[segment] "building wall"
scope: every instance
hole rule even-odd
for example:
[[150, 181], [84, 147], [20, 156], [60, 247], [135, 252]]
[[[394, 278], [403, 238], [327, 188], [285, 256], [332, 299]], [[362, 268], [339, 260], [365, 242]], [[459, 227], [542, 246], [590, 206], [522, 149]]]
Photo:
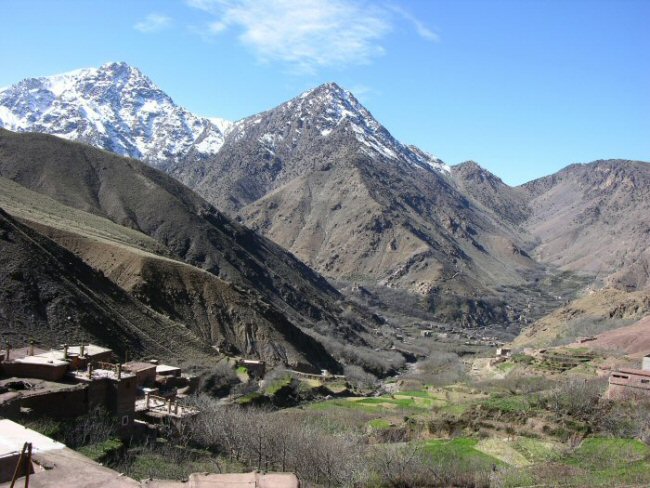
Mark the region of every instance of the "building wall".
[[[0, 483], [7, 483], [12, 480], [15, 469], [20, 459], [20, 453], [15, 452], [0, 456]], [[19, 469], [20, 477], [22, 477], [25, 471], [24, 463], [26, 460], [24, 458]], [[30, 464], [28, 468], [30, 475], [34, 473], [33, 466]], [[19, 478], [18, 484], [22, 483], [24, 478]]]
[[113, 354], [111, 350], [107, 350], [107, 351], [91, 354], [88, 355], [88, 359], [92, 362], [100, 362], [111, 363]]
[[108, 379], [93, 379], [95, 380], [85, 381], [87, 385], [87, 393], [86, 402], [90, 410], [98, 407], [103, 407], [110, 411], [111, 409], [107, 402]]
[[136, 378], [132, 377], [118, 381], [111, 381], [109, 392], [109, 403], [113, 404], [115, 414], [119, 416], [133, 413], [135, 409], [136, 392], [137, 390]]
[[650, 377], [643, 375], [638, 375], [628, 372], [620, 372], [616, 371], [611, 373], [609, 380], [609, 386], [607, 396], [610, 399], [630, 399], [650, 397]]
[[41, 394], [28, 396], [21, 398], [21, 407], [29, 407], [36, 416], [46, 416], [56, 418], [72, 418], [83, 414], [87, 412], [86, 395], [86, 387], [72, 389], [46, 392]]
[[643, 358], [642, 363], [642, 369], [646, 371], [650, 371], [650, 356], [647, 356]]
[[5, 362], [0, 365], [2, 374], [9, 377], [13, 376], [17, 377], [42, 379], [50, 381], [57, 381], [61, 380], [67, 371], [68, 367], [67, 362], [66, 364], [58, 365], [43, 363]]
[[18, 417], [20, 413], [20, 402], [21, 394], [14, 392], [9, 392], [0, 394], [0, 417], [8, 418], [12, 419]]
[[130, 370], [136, 377], [136, 383], [138, 387], [148, 386], [152, 387], [155, 383], [156, 379], [156, 369], [154, 364], [150, 368], [135, 370], [136, 371]]

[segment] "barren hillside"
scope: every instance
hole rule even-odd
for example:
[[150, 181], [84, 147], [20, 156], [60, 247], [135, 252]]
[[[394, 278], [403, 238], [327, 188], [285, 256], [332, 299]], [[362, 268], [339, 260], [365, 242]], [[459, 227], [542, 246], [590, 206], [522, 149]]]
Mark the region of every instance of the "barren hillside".
[[[339, 294], [321, 277], [276, 245], [226, 218], [199, 197], [169, 177], [136, 161], [122, 158], [88, 147], [37, 134], [16, 135], [3, 130], [0, 139], [0, 174], [72, 208], [65, 212], [83, 211], [96, 215], [68, 228], [52, 231], [51, 235], [81, 255], [136, 295], [148, 296], [157, 309], [186, 321], [209, 303], [215, 307], [202, 314], [230, 317], [230, 324], [237, 323], [238, 331], [219, 329], [219, 319], [196, 319], [193, 330], [203, 329], [203, 337], [210, 333], [217, 344], [230, 334], [231, 344], [242, 352], [256, 352], [264, 356], [302, 358], [305, 351], [311, 362], [332, 361], [327, 353], [316, 351], [320, 346], [296, 328], [317, 328], [321, 334], [363, 346], [370, 337], [364, 333], [364, 319], [358, 306], [346, 305]], [[120, 231], [106, 225], [104, 230], [87, 232], [79, 227], [98, 227], [92, 218], [129, 228]], [[124, 249], [125, 240], [140, 239], [143, 243], [135, 249]], [[233, 301], [238, 304], [223, 310], [217, 298], [223, 291], [222, 303]], [[159, 280], [170, 280], [167, 287], [156, 286]], [[41, 225], [55, 228], [51, 217]], [[277, 332], [261, 331], [271, 323]], [[151, 284], [141, 277], [133, 278], [137, 274], [150, 276]], [[270, 340], [272, 334], [280, 334], [282, 340]], [[156, 257], [143, 255], [151, 251], [156, 252]], [[230, 289], [229, 296], [219, 286]], [[259, 344], [253, 337], [264, 338]], [[180, 295], [179, 301], [168, 299]]]
[[518, 338], [513, 343], [513, 347], [519, 348], [528, 347], [544, 347], [571, 343], [580, 338], [587, 338], [610, 330], [617, 329], [629, 325], [650, 313], [650, 291], [626, 292], [615, 289], [603, 289], [588, 293], [584, 296], [568, 303], [549, 314], [522, 331]]
[[636, 161], [608, 160], [570, 166], [556, 174], [533, 181], [522, 186], [529, 196], [532, 213], [525, 225], [529, 232], [535, 236], [537, 243], [534, 254], [537, 259], [560, 267], [567, 270], [585, 272], [593, 276], [606, 286], [612, 286], [625, 290], [633, 290], [647, 287], [650, 283], [650, 250], [648, 243], [650, 236], [650, 164]]
[[74, 255], [41, 234], [18, 222], [0, 208], [0, 314], [3, 338], [20, 345], [32, 338], [47, 346], [59, 345], [64, 342], [92, 341], [107, 345], [122, 357], [128, 352], [132, 357], [150, 354], [196, 364], [206, 364], [212, 354], [209, 347], [195, 335], [180, 324], [152, 311], [138, 302], [100, 273], [91, 268]]

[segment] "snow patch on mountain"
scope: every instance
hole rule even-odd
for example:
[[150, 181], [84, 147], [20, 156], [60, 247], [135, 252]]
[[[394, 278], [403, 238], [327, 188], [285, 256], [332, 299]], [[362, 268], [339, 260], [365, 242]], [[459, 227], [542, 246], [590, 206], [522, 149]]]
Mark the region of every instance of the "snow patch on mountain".
[[[400, 160], [420, 168], [445, 173], [450, 172], [450, 168], [439, 159], [416, 148], [402, 144], [394, 138], [350, 92], [341, 88], [335, 83], [327, 83], [304, 93], [271, 111], [281, 120], [285, 121], [283, 130], [285, 139], [295, 144], [302, 137], [314, 137], [314, 133], [324, 138], [328, 137], [336, 130], [349, 130], [361, 145], [360, 150], [371, 157], [380, 157], [392, 160]], [[235, 141], [241, 139], [252, 126], [260, 123], [261, 116], [257, 115], [235, 123], [232, 127]], [[260, 140], [260, 143], [267, 147], [269, 143]], [[311, 129], [308, 134], [302, 129]]]
[[90, 144], [126, 156], [142, 159], [155, 166], [163, 168], [180, 160], [191, 151], [208, 156], [216, 154], [224, 143], [225, 133], [233, 124], [223, 119], [201, 118], [176, 105], [173, 100], [138, 70], [124, 63], [110, 63], [97, 68], [85, 68], [53, 76], [27, 79], [0, 91], [0, 126], [10, 130], [42, 132]]
[[[216, 117], [200, 117], [175, 104], [172, 99], [137, 69], [123, 63], [109, 63], [97, 68], [86, 68], [47, 77], [26, 79], [14, 85], [0, 90], [0, 126], [15, 131], [42, 132], [93, 145], [118, 154], [143, 160], [162, 169], [169, 169], [185, 161], [186, 157], [205, 159], [218, 153], [227, 138], [236, 142], [255, 126], [259, 145], [274, 155], [282, 144], [294, 147], [302, 141], [318, 144], [318, 138], [328, 138], [337, 130], [349, 131], [360, 144], [359, 150], [371, 157], [404, 162], [426, 170], [447, 173], [451, 170], [439, 159], [412, 146], [406, 146], [395, 139], [352, 94], [333, 83], [327, 83], [304, 93], [271, 111], [234, 122]], [[268, 127], [265, 116], [270, 113], [277, 115]]]

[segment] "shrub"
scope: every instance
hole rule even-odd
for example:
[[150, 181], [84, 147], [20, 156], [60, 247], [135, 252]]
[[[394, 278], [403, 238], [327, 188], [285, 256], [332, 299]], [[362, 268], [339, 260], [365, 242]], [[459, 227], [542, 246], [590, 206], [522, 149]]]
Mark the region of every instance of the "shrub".
[[214, 396], [223, 396], [228, 394], [233, 386], [240, 382], [235, 371], [227, 361], [223, 360], [223, 361], [218, 362], [212, 370], [202, 378], [200, 390]]
[[361, 367], [354, 365], [344, 365], [344, 373], [348, 382], [357, 390], [370, 390], [375, 387], [377, 380], [375, 376], [365, 371]]
[[601, 379], [592, 380], [582, 379], [573, 379], [566, 382], [553, 390], [545, 399], [549, 407], [558, 414], [566, 414], [572, 417], [583, 419], [588, 419], [596, 412], [601, 395], [604, 390], [605, 384]]

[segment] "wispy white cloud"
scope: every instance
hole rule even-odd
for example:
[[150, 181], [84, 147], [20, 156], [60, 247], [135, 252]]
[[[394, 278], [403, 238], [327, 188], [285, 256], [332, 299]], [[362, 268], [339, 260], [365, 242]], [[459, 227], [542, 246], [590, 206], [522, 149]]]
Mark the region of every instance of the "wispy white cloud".
[[417, 34], [422, 38], [428, 41], [435, 42], [439, 42], [440, 38], [438, 34], [433, 31], [429, 28], [410, 12], [396, 5], [390, 5], [388, 8], [400, 16], [405, 20], [409, 22], [414, 27]]
[[318, 68], [332, 66], [341, 67], [368, 63], [385, 52], [382, 41], [398, 19], [405, 20], [414, 26], [418, 35], [429, 41], [438, 41], [438, 36], [412, 14], [400, 7], [367, 0], [185, 0], [186, 4], [209, 13], [212, 18], [198, 32], [204, 38], [217, 36], [229, 29], [238, 32], [239, 40], [255, 54], [259, 60], [267, 62], [280, 61], [302, 72], [316, 72]]
[[379, 41], [391, 30], [390, 20], [385, 9], [378, 8], [368, 3], [355, 0], [279, 0], [272, 2], [253, 0], [187, 0], [188, 5], [210, 12], [216, 18], [206, 28], [210, 34], [219, 34], [228, 28], [239, 29], [239, 40], [252, 50], [261, 61], [280, 61], [304, 71], [313, 72], [320, 67], [365, 64], [385, 52]]
[[167, 28], [172, 25], [172, 19], [168, 16], [163, 14], [155, 13], [150, 13], [142, 20], [136, 23], [133, 27], [137, 30], [144, 33], [151, 33], [158, 32]]

